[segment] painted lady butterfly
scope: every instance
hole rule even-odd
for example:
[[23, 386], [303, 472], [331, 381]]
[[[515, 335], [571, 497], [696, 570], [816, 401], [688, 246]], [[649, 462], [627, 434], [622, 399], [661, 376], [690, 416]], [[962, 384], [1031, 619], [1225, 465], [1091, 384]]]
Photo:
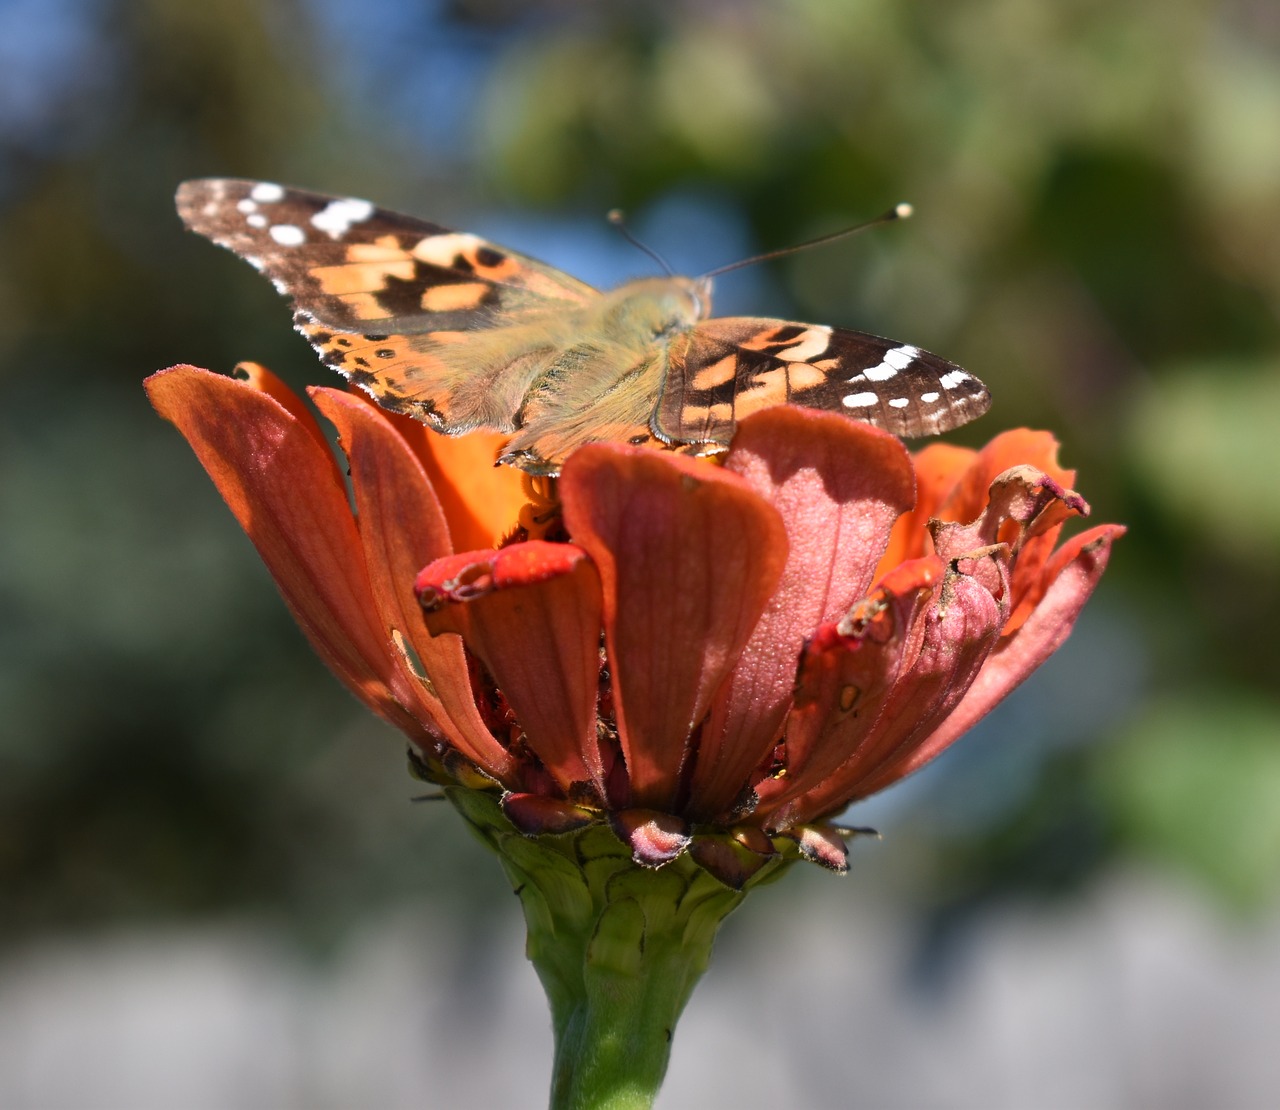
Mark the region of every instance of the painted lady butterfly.
[[985, 413], [991, 400], [984, 385], [966, 371], [917, 347], [843, 329], [753, 317], [709, 318], [711, 278], [655, 277], [636, 279], [603, 293], [543, 263], [469, 235], [377, 208], [367, 201], [330, 197], [263, 182], [210, 179], [185, 182], [176, 193], [178, 213], [189, 228], [228, 248], [262, 271], [295, 306], [294, 323], [322, 357], [389, 410], [409, 414], [448, 435], [486, 427], [512, 435], [499, 461], [535, 474], [555, 474], [572, 449], [592, 441], [654, 442], [700, 455], [726, 450], [738, 418], [762, 408], [786, 403], [839, 412], [907, 437], [951, 430]]

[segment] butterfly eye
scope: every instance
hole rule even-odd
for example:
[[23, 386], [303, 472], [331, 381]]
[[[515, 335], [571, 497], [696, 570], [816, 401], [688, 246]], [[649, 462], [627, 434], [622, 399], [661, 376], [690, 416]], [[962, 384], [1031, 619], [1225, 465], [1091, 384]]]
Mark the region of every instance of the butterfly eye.
[[690, 291], [694, 301], [695, 319], [700, 320], [710, 318], [712, 307], [712, 296], [713, 280], [709, 275], [691, 280]]

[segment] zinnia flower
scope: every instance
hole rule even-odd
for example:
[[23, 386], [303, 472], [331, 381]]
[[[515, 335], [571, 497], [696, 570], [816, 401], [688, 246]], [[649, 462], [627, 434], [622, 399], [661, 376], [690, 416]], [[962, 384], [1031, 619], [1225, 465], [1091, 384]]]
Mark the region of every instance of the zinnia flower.
[[850, 803], [885, 788], [932, 759], [1008, 694], [1062, 643], [1103, 570], [1120, 526], [1101, 525], [1056, 546], [1064, 520], [1089, 512], [1048, 433], [1009, 431], [976, 452], [935, 443], [912, 458], [895, 437], [838, 416], [786, 407], [745, 418], [722, 464], [642, 447], [600, 443], [577, 450], [552, 488], [529, 491], [514, 472], [486, 465], [487, 436], [447, 440], [340, 389], [312, 388], [313, 402], [336, 428], [349, 465], [351, 495], [322, 431], [304, 405], [263, 368], [246, 367], [242, 381], [178, 366], [148, 380], [152, 404], [184, 434], [267, 564], [296, 619], [321, 657], [359, 699], [408, 735], [419, 773], [437, 783], [499, 856], [522, 897], [530, 932], [529, 952], [548, 992], [557, 1031], [555, 1105], [602, 1105], [628, 1091], [646, 1105], [665, 1069], [670, 1032], [708, 957], [718, 923], [748, 889], [803, 857], [843, 871], [849, 832], [831, 822]]

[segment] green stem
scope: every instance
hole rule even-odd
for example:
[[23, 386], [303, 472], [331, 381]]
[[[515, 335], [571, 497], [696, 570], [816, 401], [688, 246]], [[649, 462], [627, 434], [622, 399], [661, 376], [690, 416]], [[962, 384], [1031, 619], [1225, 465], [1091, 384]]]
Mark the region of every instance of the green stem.
[[[666, 1072], [676, 1023], [696, 983], [706, 969], [719, 925], [744, 897], [746, 891], [729, 888], [698, 866], [687, 853], [655, 871], [634, 864], [629, 849], [603, 824], [592, 825], [569, 834], [525, 837], [509, 825], [494, 795], [452, 787], [446, 791], [477, 834], [498, 853], [524, 908], [528, 930], [527, 953], [541, 980], [551, 1008], [556, 1043], [550, 1110], [641, 1110], [651, 1106]], [[778, 859], [752, 878], [750, 886], [774, 877], [787, 863]]]

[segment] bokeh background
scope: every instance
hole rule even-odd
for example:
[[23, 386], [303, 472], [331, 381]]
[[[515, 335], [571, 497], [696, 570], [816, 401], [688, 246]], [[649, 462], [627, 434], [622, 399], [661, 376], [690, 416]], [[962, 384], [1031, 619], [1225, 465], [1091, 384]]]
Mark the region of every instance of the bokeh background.
[[223, 370], [252, 357], [299, 385], [326, 380], [270, 286], [232, 256], [180, 230], [170, 198], [183, 177], [236, 174], [360, 196], [494, 238], [604, 285], [651, 269], [601, 218], [621, 204], [640, 235], [688, 273], [829, 231], [910, 199], [916, 219], [723, 279], [718, 307], [858, 327], [935, 349], [985, 378], [997, 399], [990, 415], [954, 438], [973, 444], [1018, 423], [1054, 429], [1098, 520], [1131, 525], [1072, 641], [1002, 709], [924, 773], [850, 813], [885, 836], [856, 844], [850, 878], [795, 872], [732, 920], [680, 1028], [663, 1107], [1265, 1107], [1280, 1092], [1280, 611], [1280, 9], [1266, 0], [959, 0], [775, 0], [591, 3], [572, 0], [5, 0], [0, 9], [0, 1105], [7, 1107], [538, 1107], [549, 1079], [549, 1024], [501, 873], [445, 806], [415, 805], [399, 738], [363, 714], [309, 652], [245, 540], [177, 434], [147, 409], [141, 378], [178, 360]]

